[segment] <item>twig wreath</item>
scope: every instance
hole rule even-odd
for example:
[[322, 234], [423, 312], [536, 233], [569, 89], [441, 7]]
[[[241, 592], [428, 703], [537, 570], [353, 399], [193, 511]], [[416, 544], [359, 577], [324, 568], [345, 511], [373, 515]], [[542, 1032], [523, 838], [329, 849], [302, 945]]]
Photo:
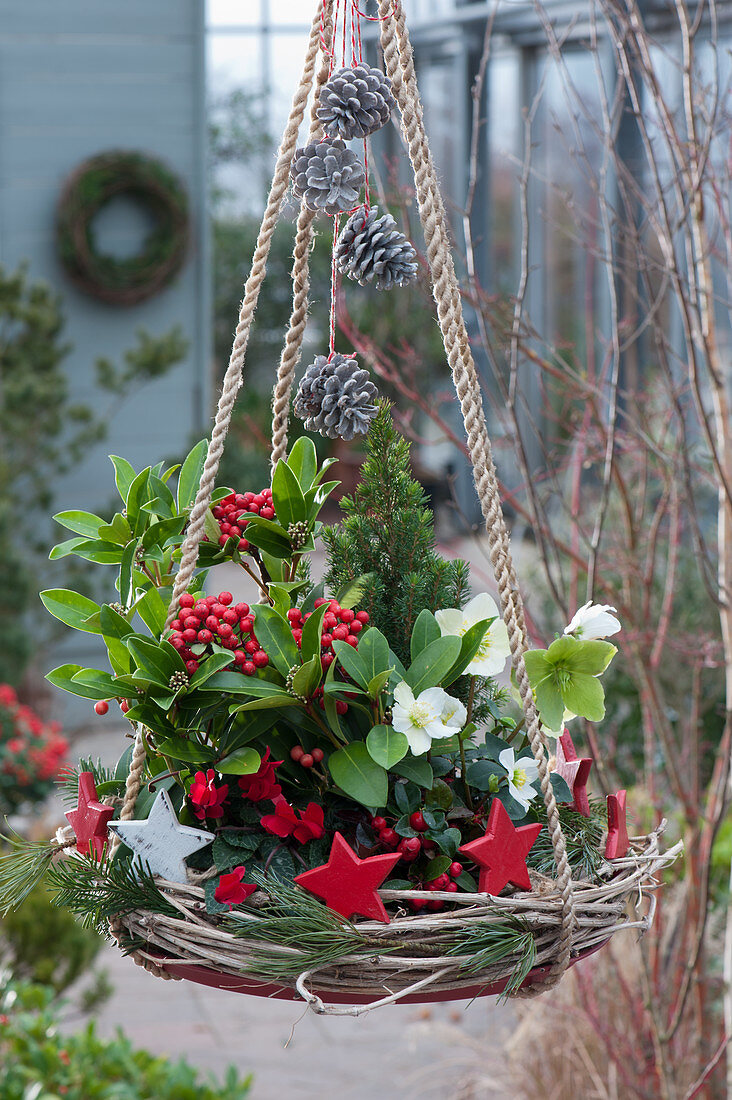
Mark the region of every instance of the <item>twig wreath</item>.
[[[182, 183], [166, 165], [156, 158], [134, 152], [109, 150], [82, 163], [66, 181], [57, 208], [56, 230], [58, 255], [69, 277], [80, 290], [112, 305], [125, 306], [133, 305], [153, 296], [170, 283], [182, 266], [189, 241], [189, 215], [187, 194]], [[95, 239], [93, 221], [102, 208], [118, 196], [128, 196], [140, 204], [151, 217], [153, 225], [139, 253], [129, 258], [119, 258], [99, 252]]]
[[[152, 973], [260, 995], [303, 998], [316, 1012], [359, 1015], [381, 1005], [494, 993], [531, 996], [554, 987], [568, 967], [623, 929], [649, 927], [660, 873], [682, 848], [660, 849], [662, 826], [648, 836], [628, 836], [625, 790], [596, 803], [585, 790], [592, 761], [578, 754], [565, 723], [579, 716], [595, 723], [605, 716], [601, 677], [617, 650], [607, 639], [622, 630], [613, 608], [585, 604], [546, 649], [530, 649], [481, 399], [450, 251], [445, 213], [427, 140], [401, 0], [379, 0], [385, 74], [363, 65], [356, 0], [319, 0], [301, 79], [281, 145], [211, 438], [197, 445], [179, 467], [153, 466], [139, 472], [118, 456], [112, 459], [122, 505], [111, 521], [81, 510], [54, 517], [73, 534], [51, 552], [117, 568], [117, 598], [102, 605], [68, 589], [41, 593], [48, 611], [68, 625], [103, 637], [111, 671], [66, 664], [48, 674], [53, 684], [93, 701], [102, 716], [115, 700], [132, 725], [134, 741], [113, 772], [85, 760], [68, 778], [69, 824], [49, 846], [16, 841], [0, 863], [0, 909], [19, 904], [43, 874], [58, 902], [116, 939], [122, 949]], [[441, 559], [422, 489], [410, 474], [409, 449], [364, 368], [336, 350], [335, 299], [339, 270], [390, 292], [417, 273], [410, 247], [389, 218], [371, 216], [366, 145], [362, 162], [343, 138], [364, 141], [397, 106], [409, 152], [438, 318], [463, 418], [501, 607], [486, 592], [470, 597], [468, 563]], [[290, 181], [301, 200], [294, 252], [293, 309], [273, 394], [272, 484], [256, 492], [214, 486], [272, 238]], [[308, 435], [287, 449], [287, 425], [308, 307], [308, 259], [315, 215], [334, 217], [334, 251], [329, 350], [307, 367], [293, 407], [309, 430], [344, 439], [366, 434], [360, 486], [342, 502], [342, 522], [325, 528], [317, 516], [336, 487]], [[206, 594], [206, 571], [220, 562], [235, 563], [257, 586], [256, 602], [237, 601], [230, 591]], [[327, 570], [322, 583], [311, 580], [309, 559], [318, 539], [325, 545]], [[497, 680], [510, 657], [519, 714]], [[307, 143], [296, 147], [313, 83], [315, 91]], [[337, 221], [343, 213], [351, 217], [339, 243]]]

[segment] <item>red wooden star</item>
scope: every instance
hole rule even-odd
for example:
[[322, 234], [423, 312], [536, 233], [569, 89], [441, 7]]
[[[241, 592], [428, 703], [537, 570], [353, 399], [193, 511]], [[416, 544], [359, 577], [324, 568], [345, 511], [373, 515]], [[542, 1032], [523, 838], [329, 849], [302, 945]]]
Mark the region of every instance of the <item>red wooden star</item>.
[[294, 881], [324, 901], [328, 907], [348, 918], [356, 914], [388, 923], [390, 919], [381, 900], [376, 891], [401, 857], [400, 853], [387, 854], [361, 859], [353, 851], [340, 833], [335, 832], [328, 863], [295, 876]]
[[494, 798], [491, 807], [485, 836], [461, 846], [459, 850], [469, 855], [480, 868], [479, 890], [497, 897], [508, 883], [527, 890], [532, 889], [526, 864], [526, 858], [542, 827], [540, 823], [518, 827], [514, 826], [500, 798]]
[[586, 787], [592, 765], [592, 758], [578, 758], [569, 732], [565, 730], [558, 740], [556, 756], [556, 763], [553, 770], [563, 777], [567, 783], [574, 797], [573, 808], [585, 816], [590, 817], [590, 809]]
[[108, 833], [107, 823], [113, 815], [115, 809], [99, 802], [92, 772], [82, 772], [79, 776], [79, 788], [77, 808], [66, 813], [66, 817], [74, 830], [77, 850], [83, 854], [94, 854], [97, 858], [101, 858]]
[[605, 851], [605, 858], [609, 860], [626, 856], [629, 846], [626, 813], [626, 790], [620, 790], [615, 794], [607, 795], [608, 834]]

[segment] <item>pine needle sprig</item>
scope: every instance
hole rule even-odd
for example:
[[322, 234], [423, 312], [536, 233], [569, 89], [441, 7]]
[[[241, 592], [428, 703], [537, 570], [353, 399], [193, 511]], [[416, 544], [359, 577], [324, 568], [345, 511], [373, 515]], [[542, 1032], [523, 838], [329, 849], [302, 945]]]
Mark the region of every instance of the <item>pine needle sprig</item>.
[[10, 829], [10, 836], [0, 835], [0, 916], [4, 916], [8, 913], [18, 908], [45, 877], [50, 868], [53, 857], [58, 851], [58, 847], [47, 842], [35, 842], [29, 841]]
[[244, 939], [291, 949], [286, 952], [274, 953], [254, 948], [248, 968], [263, 978], [275, 979], [297, 977], [300, 973], [332, 964], [345, 956], [364, 952], [373, 953], [373, 948], [357, 930], [355, 926], [298, 887], [283, 882], [273, 876], [254, 871], [252, 878], [269, 895], [270, 903], [255, 920], [233, 909], [225, 920], [236, 924], [235, 935]]
[[158, 888], [149, 870], [143, 870], [138, 864], [116, 859], [110, 860], [106, 854], [100, 859], [78, 856], [60, 861], [50, 868], [48, 879], [54, 905], [68, 909], [78, 916], [83, 927], [94, 928], [100, 935], [108, 935], [108, 921], [113, 917], [140, 910], [155, 912], [171, 917], [179, 917], [179, 911], [167, 901]]
[[479, 925], [465, 930], [456, 943], [447, 950], [446, 954], [454, 956], [467, 956], [460, 968], [468, 973], [480, 972], [486, 968], [514, 957], [516, 961], [501, 998], [506, 998], [521, 986], [536, 963], [536, 942], [532, 931], [527, 923], [518, 918], [510, 917], [496, 922], [483, 922]]
[[[115, 777], [115, 770], [104, 766], [98, 758], [95, 762], [92, 758], [82, 758], [77, 765], [68, 765], [62, 770], [59, 782], [63, 803], [75, 803], [78, 797], [79, 785], [79, 777], [82, 772], [91, 772], [94, 779], [95, 786], [99, 788], [102, 784], [114, 781]], [[124, 780], [120, 780], [120, 790], [124, 789]]]
[[[558, 806], [559, 816], [565, 839], [568, 861], [574, 878], [595, 880], [604, 863], [604, 857], [600, 846], [607, 823], [607, 814], [604, 802], [593, 799], [590, 803], [590, 818], [565, 805]], [[556, 872], [554, 853], [548, 829], [542, 829], [528, 855], [527, 866], [552, 877]]]

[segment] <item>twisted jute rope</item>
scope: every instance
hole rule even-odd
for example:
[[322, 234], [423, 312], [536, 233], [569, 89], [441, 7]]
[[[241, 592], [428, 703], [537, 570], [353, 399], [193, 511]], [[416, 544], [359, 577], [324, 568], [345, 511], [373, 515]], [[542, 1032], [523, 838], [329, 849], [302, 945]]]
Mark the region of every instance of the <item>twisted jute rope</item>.
[[557, 887], [562, 899], [561, 925], [555, 960], [545, 982], [526, 991], [532, 996], [558, 983], [569, 962], [575, 921], [571, 872], [540, 731], [540, 722], [523, 657], [528, 644], [522, 600], [511, 557], [509, 538], [502, 512], [498, 483], [484, 415], [480, 384], [469, 343], [447, 229], [447, 219], [424, 126], [412, 51], [401, 0], [379, 0], [381, 39], [386, 71], [392, 82], [402, 118], [402, 128], [414, 174], [419, 212], [424, 234], [439, 323], [463, 418], [474, 477], [488, 536], [489, 554], [497, 583], [504, 622], [507, 627], [516, 679], [526, 721], [526, 731], [537, 764], [557, 870]]
[[[301, 80], [293, 99], [291, 110], [279, 150], [272, 182], [253, 258], [251, 271], [246, 283], [230, 359], [224, 378], [213, 429], [197, 495], [191, 512], [179, 570], [177, 574], [169, 608], [166, 625], [173, 620], [179, 597], [186, 589], [195, 569], [199, 546], [204, 534], [205, 517], [210, 505], [216, 477], [237, 394], [242, 384], [242, 374], [249, 335], [261, 288], [266, 272], [266, 263], [281, 208], [289, 183], [290, 170], [313, 81], [318, 54], [321, 49], [321, 31], [326, 48], [332, 25], [332, 0], [327, 0], [325, 8], [319, 3], [311, 28]], [[131, 820], [140, 790], [146, 757], [144, 729], [138, 725], [119, 820]], [[134, 961], [156, 975], [168, 979], [171, 975], [138, 952], [131, 952]], [[327, 78], [328, 56], [323, 50], [323, 59], [318, 78], [318, 89]], [[115, 834], [110, 845], [110, 855], [114, 854], [121, 841]], [[112, 920], [109, 928], [118, 935], [123, 926]]]
[[[279, 460], [285, 458], [287, 453], [290, 401], [296, 368], [300, 358], [308, 311], [309, 281], [309, 258], [314, 238], [314, 220], [317, 212], [307, 208], [303, 199], [299, 212], [294, 249], [294, 261], [292, 270], [293, 296], [292, 310], [273, 393], [272, 409], [273, 413], [271, 435], [272, 442], [271, 467], [273, 473]], [[323, 127], [316, 114], [322, 87], [328, 79], [330, 66], [328, 53], [332, 32], [332, 22], [328, 11], [325, 18], [324, 32], [325, 48], [313, 98], [308, 144], [322, 137]]]

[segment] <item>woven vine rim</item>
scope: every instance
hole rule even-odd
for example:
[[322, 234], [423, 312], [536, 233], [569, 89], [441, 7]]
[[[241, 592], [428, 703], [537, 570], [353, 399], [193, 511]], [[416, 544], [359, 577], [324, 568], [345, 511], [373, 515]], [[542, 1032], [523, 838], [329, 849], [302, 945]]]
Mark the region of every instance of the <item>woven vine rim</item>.
[[[92, 157], [77, 167], [65, 183], [57, 206], [56, 233], [58, 255], [68, 276], [80, 290], [109, 304], [124, 306], [134, 305], [154, 295], [172, 280], [184, 262], [190, 236], [188, 198], [183, 184], [167, 165], [155, 157], [133, 151], [113, 150]], [[106, 204], [118, 195], [131, 195], [152, 215], [155, 224], [138, 254], [125, 260], [98, 252], [95, 246], [92, 225], [93, 219]]]
[[[439, 946], [456, 933], [517, 916], [533, 931], [536, 944], [536, 967], [553, 963], [562, 921], [562, 899], [551, 878], [531, 870], [532, 890], [498, 898], [483, 894], [435, 892], [429, 896], [459, 904], [458, 910], [409, 916], [403, 911], [387, 924], [365, 920], [355, 926], [373, 952], [343, 957], [299, 978], [276, 978], [279, 987], [298, 991], [306, 999], [323, 1003], [305, 989], [304, 978], [322, 993], [397, 1000], [413, 993], [415, 985], [431, 994], [509, 979], [517, 963], [515, 956], [476, 971], [466, 969], [470, 956], [446, 955]], [[164, 969], [166, 964], [192, 965], [222, 974], [267, 983], [251, 965], [254, 951], [261, 956], [263, 947], [271, 958], [289, 956], [288, 965], [298, 953], [296, 948], [248, 940], [225, 929], [222, 919], [206, 912], [204, 891], [200, 887], [157, 880], [162, 893], [179, 912], [177, 918], [141, 910], [119, 916], [114, 923], [116, 936], [122, 926], [136, 941], [145, 940], [147, 948], [136, 948], [135, 954], [140, 964]], [[576, 927], [572, 951], [573, 959], [606, 942], [612, 935], [624, 929], [647, 930], [653, 919], [658, 872], [673, 862], [684, 848], [681, 841], [664, 852], [660, 846], [662, 827], [646, 836], [632, 838], [628, 855], [607, 863], [606, 881], [574, 880]], [[267, 903], [266, 895], [262, 891], [252, 896], [252, 905], [237, 909], [238, 917], [258, 921], [257, 908]], [[421, 892], [380, 889], [379, 896], [388, 902], [406, 902], [412, 898], [425, 898]], [[647, 897], [650, 903], [644, 916], [628, 916]], [[388, 954], [381, 953], [387, 939], [391, 948]]]

